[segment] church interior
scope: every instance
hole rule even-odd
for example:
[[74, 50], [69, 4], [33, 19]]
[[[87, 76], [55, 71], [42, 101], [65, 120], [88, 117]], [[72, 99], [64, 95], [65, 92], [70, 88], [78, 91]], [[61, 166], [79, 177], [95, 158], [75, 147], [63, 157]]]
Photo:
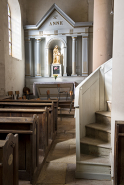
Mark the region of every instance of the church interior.
[[124, 85], [124, 79], [123, 75], [124, 63], [124, 13], [123, 9], [124, 5], [124, 1], [110, 0], [15, 0], [0, 0], [0, 106], [0, 185], [78, 185], [82, 184], [87, 185], [124, 185]]

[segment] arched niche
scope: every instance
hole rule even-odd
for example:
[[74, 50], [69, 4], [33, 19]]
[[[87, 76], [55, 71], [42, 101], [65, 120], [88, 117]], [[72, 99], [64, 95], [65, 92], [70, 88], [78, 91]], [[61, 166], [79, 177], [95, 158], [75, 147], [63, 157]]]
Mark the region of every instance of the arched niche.
[[55, 37], [51, 39], [47, 42], [46, 46], [47, 52], [47, 59], [49, 66], [48, 64], [49, 68], [48, 66], [49, 70], [48, 70], [49, 72], [47, 73], [50, 73], [50, 64], [54, 63], [53, 62], [53, 50], [56, 45], [58, 45], [58, 48], [61, 54], [60, 61], [61, 65], [62, 63], [63, 69], [63, 74], [64, 72], [65, 58], [66, 55], [65, 48], [67, 48], [66, 41], [64, 39]]
[[11, 27], [12, 31], [12, 57], [22, 60], [22, 48], [21, 33], [21, 14], [20, 5], [18, 1], [19, 0], [8, 0], [8, 3], [10, 7], [11, 13], [11, 25], [12, 29]]

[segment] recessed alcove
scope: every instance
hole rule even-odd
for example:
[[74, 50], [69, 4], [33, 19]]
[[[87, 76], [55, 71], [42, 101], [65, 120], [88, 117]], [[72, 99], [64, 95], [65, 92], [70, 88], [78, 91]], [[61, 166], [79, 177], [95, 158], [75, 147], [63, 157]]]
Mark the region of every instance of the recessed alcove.
[[[63, 58], [64, 60], [64, 44], [61, 39], [52, 39], [52, 40], [48, 45], [48, 50], [49, 54], [48, 52], [49, 59], [48, 57], [49, 62], [48, 60], [49, 64], [52, 64], [53, 62], [53, 51], [55, 46], [57, 45], [58, 47], [58, 49], [61, 55], [60, 56], [60, 62], [62, 65], [62, 69], [64, 65]], [[64, 71], [64, 69], [61, 70]]]

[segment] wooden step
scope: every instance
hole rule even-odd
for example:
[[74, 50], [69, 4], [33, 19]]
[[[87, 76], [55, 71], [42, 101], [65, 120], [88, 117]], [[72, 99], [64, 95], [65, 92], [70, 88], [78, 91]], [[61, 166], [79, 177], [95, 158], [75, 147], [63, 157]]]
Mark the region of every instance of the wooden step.
[[97, 157], [89, 155], [86, 155], [82, 154], [80, 158], [80, 161], [77, 161], [76, 168], [76, 177], [79, 178], [93, 179], [106, 180], [111, 180], [111, 166], [109, 156], [105, 157]]
[[99, 157], [90, 155], [81, 154], [80, 159], [81, 163], [86, 164], [93, 164], [104, 165], [102, 166], [106, 165], [104, 166], [108, 165], [106, 166], [111, 166], [110, 159], [108, 156], [103, 157]]
[[85, 137], [83, 138], [82, 138], [80, 142], [81, 146], [81, 153], [84, 154], [96, 156], [109, 156], [110, 154], [111, 148], [111, 144], [107, 142], [97, 139], [89, 138], [90, 137]]
[[86, 125], [86, 136], [89, 137], [97, 139], [100, 139], [104, 141], [109, 142], [111, 141], [111, 126], [109, 125], [96, 123], [93, 123]]
[[96, 123], [100, 123], [108, 125], [111, 125], [111, 112], [107, 111], [99, 111], [95, 113], [96, 115]]
[[110, 111], [111, 113], [112, 106], [112, 102], [111, 101], [107, 101], [107, 111]]

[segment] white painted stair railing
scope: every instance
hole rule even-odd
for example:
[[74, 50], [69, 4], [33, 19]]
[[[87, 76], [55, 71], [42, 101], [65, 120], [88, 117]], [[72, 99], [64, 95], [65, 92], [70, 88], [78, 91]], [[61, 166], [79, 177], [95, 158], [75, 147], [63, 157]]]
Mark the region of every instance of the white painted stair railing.
[[[107, 100], [112, 101], [112, 59], [111, 59], [105, 63], [98, 68], [91, 74], [81, 83], [76, 87], [75, 94], [75, 102], [74, 104], [75, 108], [75, 112], [76, 132], [76, 176], [77, 178], [81, 178], [85, 176], [83, 176], [81, 171], [79, 171], [80, 167], [78, 165], [81, 160], [81, 156], [80, 141], [85, 135], [85, 127], [87, 124], [95, 122], [95, 112], [98, 111], [106, 111], [107, 109], [107, 103], [106, 105]], [[85, 172], [86, 171], [82, 172], [85, 173]]]

